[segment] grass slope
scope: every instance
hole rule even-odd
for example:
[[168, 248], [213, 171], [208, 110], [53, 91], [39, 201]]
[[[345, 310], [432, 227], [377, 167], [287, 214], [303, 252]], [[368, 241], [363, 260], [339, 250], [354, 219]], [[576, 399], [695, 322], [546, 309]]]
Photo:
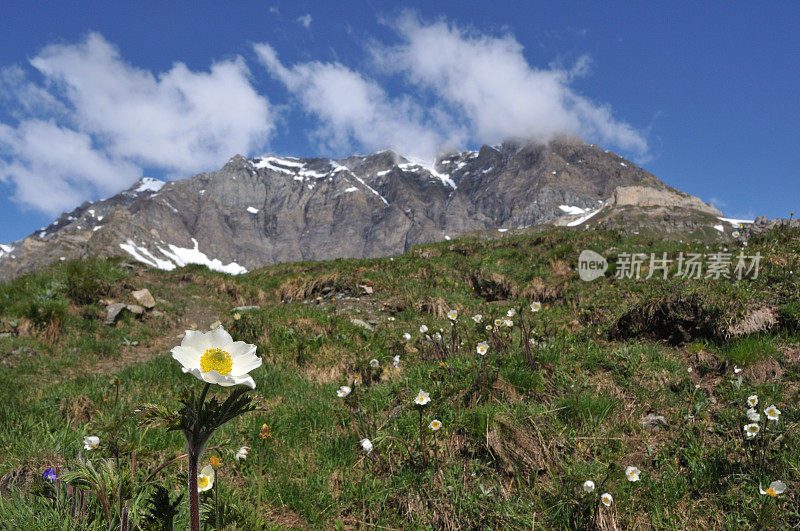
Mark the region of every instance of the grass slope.
[[[201, 386], [168, 355], [191, 325], [204, 329], [218, 319], [236, 339], [256, 344], [265, 364], [254, 373], [256, 409], [215, 433], [205, 460], [218, 454], [216, 511], [213, 490], [203, 494], [206, 520], [212, 525], [218, 512], [226, 528], [304, 527], [463, 528], [696, 528], [797, 527], [800, 446], [797, 442], [800, 302], [800, 231], [782, 230], [755, 236], [745, 251], [764, 255], [758, 280], [614, 279], [614, 259], [622, 252], [693, 252], [690, 244], [621, 236], [614, 232], [554, 230], [488, 241], [466, 238], [418, 247], [396, 258], [277, 265], [232, 278], [194, 266], [171, 272], [148, 270], [116, 260], [63, 263], [0, 286], [0, 476], [0, 527], [20, 529], [104, 529], [119, 524], [119, 508], [128, 505], [133, 524], [145, 529], [161, 527], [146, 515], [165, 512], [187, 488], [185, 459], [159, 470], [154, 481], [167, 489], [141, 488], [153, 470], [184, 452], [181, 434], [139, 424], [136, 409], [143, 402], [174, 406], [182, 388]], [[114, 327], [103, 324], [106, 301], [133, 302], [130, 291], [147, 287], [157, 300], [156, 311], [139, 316], [126, 312]], [[590, 248], [610, 258], [611, 274], [588, 284], [575, 271], [579, 252]], [[761, 416], [762, 432], [751, 441], [744, 438], [748, 395], [759, 395], [758, 411], [773, 403], [783, 412], [776, 424]], [[759, 494], [759, 487], [781, 478], [789, 489], [775, 498]], [[513, 308], [518, 312], [511, 327], [484, 329]], [[411, 402], [421, 388], [433, 398], [420, 415]], [[666, 424], [652, 431], [641, 424], [648, 414], [663, 416]], [[102, 443], [93, 452], [82, 451], [82, 436], [97, 435]], [[186, 527], [187, 497], [177, 505], [176, 528]], [[55, 489], [41, 474], [50, 466], [63, 476]], [[641, 468], [641, 481], [627, 482], [625, 467]], [[86, 478], [93, 478], [109, 504], [104, 508]], [[442, 334], [442, 341], [424, 339], [420, 325]], [[251, 448], [246, 460], [236, 462], [232, 455], [244, 444]], [[491, 344], [485, 359], [474, 353], [478, 341]], [[344, 401], [335, 395], [340, 384], [355, 388]], [[591, 478], [598, 490], [585, 496], [580, 486]], [[602, 492], [614, 495], [611, 508], [598, 503]], [[376, 448], [368, 455], [358, 443], [365, 436]], [[443, 425], [435, 434], [426, 427], [435, 417]], [[460, 313], [455, 328], [445, 314], [454, 309]], [[94, 469], [77, 464], [79, 451]], [[532, 301], [543, 303], [539, 313], [529, 310]], [[424, 451], [420, 446], [420, 421], [425, 435]], [[260, 308], [233, 312], [245, 304]]]

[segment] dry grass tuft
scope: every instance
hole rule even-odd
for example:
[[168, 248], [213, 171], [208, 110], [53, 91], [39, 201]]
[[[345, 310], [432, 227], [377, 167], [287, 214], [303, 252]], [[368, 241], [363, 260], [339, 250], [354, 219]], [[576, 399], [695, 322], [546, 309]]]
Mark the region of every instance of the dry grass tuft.
[[763, 307], [751, 310], [738, 322], [729, 326], [726, 332], [726, 337], [736, 337], [769, 330], [778, 324], [778, 316], [774, 308], [767, 307]]

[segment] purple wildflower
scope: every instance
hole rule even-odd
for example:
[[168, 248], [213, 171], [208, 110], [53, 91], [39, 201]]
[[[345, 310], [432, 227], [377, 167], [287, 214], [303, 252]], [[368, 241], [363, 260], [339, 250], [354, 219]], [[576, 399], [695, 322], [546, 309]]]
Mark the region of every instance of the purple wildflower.
[[43, 478], [51, 482], [55, 482], [57, 478], [57, 476], [55, 470], [51, 467], [44, 471]]

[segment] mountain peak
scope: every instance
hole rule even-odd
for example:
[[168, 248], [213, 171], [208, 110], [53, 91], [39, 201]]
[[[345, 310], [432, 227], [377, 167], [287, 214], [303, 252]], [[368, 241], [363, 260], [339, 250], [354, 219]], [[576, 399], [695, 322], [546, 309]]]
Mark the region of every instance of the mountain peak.
[[[556, 222], [574, 226], [590, 223], [611, 223], [620, 228], [640, 214], [658, 218], [654, 225], [675, 233], [670, 220], [680, 219], [680, 233], [717, 223], [713, 207], [671, 188], [628, 160], [569, 136], [545, 144], [515, 139], [474, 151], [450, 151], [433, 161], [422, 161], [388, 150], [336, 160], [265, 155], [249, 159], [235, 154], [220, 170], [169, 183], [144, 177], [124, 192], [105, 200], [87, 203], [58, 218], [51, 225], [14, 244], [14, 255], [0, 248], [0, 277], [6, 278], [60, 259], [122, 255], [155, 267], [167, 269], [198, 262], [228, 272], [249, 270], [278, 262], [354, 257], [372, 257], [399, 254], [415, 244], [450, 238], [469, 231], [498, 231]], [[727, 236], [713, 229], [718, 238]]]

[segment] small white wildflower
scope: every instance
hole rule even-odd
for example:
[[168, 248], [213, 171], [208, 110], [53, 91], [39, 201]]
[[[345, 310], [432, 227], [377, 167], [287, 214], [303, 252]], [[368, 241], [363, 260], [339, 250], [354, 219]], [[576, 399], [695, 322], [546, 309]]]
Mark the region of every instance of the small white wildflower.
[[394, 316], [390, 316], [386, 319], [391, 322], [396, 320]]
[[428, 327], [425, 325], [421, 325], [423, 326], [420, 326], [419, 330], [421, 334], [426, 334], [428, 331]]
[[769, 488], [765, 491], [759, 484], [759, 490], [760, 494], [764, 495], [768, 495], [772, 497], [776, 497], [781, 494], [786, 490], [786, 484], [779, 480], [770, 483]]
[[214, 482], [215, 474], [213, 467], [209, 465], [207, 465], [199, 472], [197, 480], [198, 486], [198, 492], [202, 492], [210, 490], [212, 487]]
[[748, 406], [753, 407], [755, 407], [758, 403], [758, 396], [756, 395], [752, 395], [747, 398], [747, 402]]
[[247, 446], [242, 446], [237, 452], [234, 456], [237, 462], [246, 459], [248, 452], [250, 448]]
[[209, 329], [212, 330], [213, 330], [221, 326], [221, 322], [218, 320], [210, 324]]
[[601, 501], [606, 507], [610, 507], [611, 506], [613, 502], [613, 498], [611, 494], [609, 493], [605, 493], [601, 495]]
[[430, 422], [429, 427], [432, 431], [437, 431], [442, 427], [442, 423], [439, 420], [435, 419]]
[[396, 367], [398, 367], [400, 362], [400, 357], [399, 355], [395, 355], [393, 358], [393, 365]]
[[373, 449], [373, 445], [371, 441], [367, 438], [365, 438], [360, 441], [361, 448], [368, 453], [370, 453]]
[[448, 320], [449, 318], [452, 322], [453, 321], [457, 320], [458, 316], [458, 314], [457, 310], [450, 310], [447, 314]]
[[744, 426], [744, 430], [748, 439], [752, 439], [752, 438], [756, 437], [760, 430], [759, 425], [755, 423], [751, 423]]
[[340, 387], [337, 391], [337, 395], [339, 398], [343, 398], [348, 396], [351, 392], [352, 391], [351, 387], [345, 385]]
[[414, 403], [418, 405], [423, 406], [430, 402], [430, 394], [420, 389], [418, 395], [414, 398]]
[[774, 405], [769, 405], [764, 411], [768, 419], [772, 421], [778, 421], [781, 413]]
[[481, 323], [482, 321], [482, 316], [481, 314], [477, 314], [473, 316], [472, 319], [475, 323]]
[[515, 316], [517, 312], [516, 311], [514, 308], [510, 308], [512, 309], [509, 309], [506, 315], [510, 318]]
[[485, 328], [487, 331], [491, 331], [493, 329], [491, 325], [486, 325]]
[[84, 449], [88, 451], [94, 450], [98, 447], [100, 442], [99, 437], [95, 436], [87, 436], [83, 438], [84, 445]]
[[736, 374], [740, 374], [738, 373], [742, 372], [742, 369], [737, 366], [734, 366], [734, 373]]
[[530, 307], [533, 312], [537, 312], [541, 310], [541, 303], [537, 301], [538, 302], [533, 302], [530, 306]]
[[590, 493], [594, 491], [595, 489], [595, 485], [593, 481], [589, 480], [588, 480], [583, 483], [583, 491], [586, 493]]
[[503, 323], [506, 327], [512, 327], [513, 325], [513, 321], [510, 319], [505, 319], [504, 318]]
[[441, 341], [442, 337], [441, 333], [437, 332], [436, 332], [434, 336], [434, 339], [437, 341]]
[[499, 327], [502, 326], [503, 322], [501, 319], [495, 319], [494, 322], [495, 327]]
[[748, 420], [749, 420], [756, 423], [760, 421], [760, 414], [754, 409], [756, 408], [749, 408], [746, 413], [747, 415]]
[[629, 482], [634, 482], [639, 481], [641, 471], [637, 467], [633, 466], [628, 466], [626, 469], [626, 476]]
[[477, 345], [477, 353], [483, 356], [487, 353], [489, 346], [486, 342], [482, 342]]
[[376, 359], [374, 358], [370, 360], [369, 364], [372, 368], [377, 369], [379, 366], [379, 361]]
[[408, 333], [404, 333], [403, 336], [404, 340], [407, 342], [411, 340], [411, 335]]

